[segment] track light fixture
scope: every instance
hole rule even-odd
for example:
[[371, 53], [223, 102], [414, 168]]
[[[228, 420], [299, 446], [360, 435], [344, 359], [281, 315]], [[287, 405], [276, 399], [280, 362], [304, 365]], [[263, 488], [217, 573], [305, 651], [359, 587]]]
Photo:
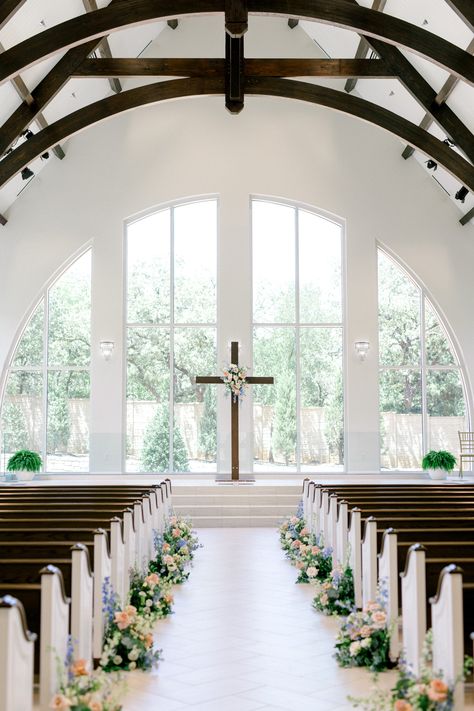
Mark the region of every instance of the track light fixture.
[[455, 142], [451, 139], [447, 137], [446, 137], [443, 142], [445, 144], [449, 147], [452, 148], [456, 146]]
[[426, 163], [428, 170], [431, 170], [436, 171], [438, 166], [437, 162], [432, 159], [428, 159], [428, 160], [424, 162]]
[[28, 140], [29, 139], [33, 138], [34, 134], [33, 133], [30, 129], [28, 129], [23, 132], [22, 133], [21, 135]]
[[23, 180], [27, 180], [32, 177], [34, 176], [34, 174], [32, 170], [27, 166], [21, 170], [21, 176]]
[[461, 201], [459, 202], [464, 203], [466, 198], [469, 193], [468, 189], [464, 186], [463, 186], [456, 192], [455, 197], [455, 199]]
[[45, 153], [41, 154], [41, 159], [44, 160], [48, 160], [49, 158], [49, 153], [47, 150]]

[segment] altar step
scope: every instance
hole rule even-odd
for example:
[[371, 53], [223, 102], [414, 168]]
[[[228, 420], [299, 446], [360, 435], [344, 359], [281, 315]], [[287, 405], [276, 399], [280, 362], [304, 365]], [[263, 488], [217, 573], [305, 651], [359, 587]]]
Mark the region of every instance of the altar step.
[[173, 486], [173, 504], [175, 512], [181, 516], [191, 519], [195, 528], [232, 527], [277, 527], [284, 517], [295, 512], [301, 497], [301, 484], [274, 487], [256, 484], [247, 486], [229, 486], [217, 484], [213, 485]]

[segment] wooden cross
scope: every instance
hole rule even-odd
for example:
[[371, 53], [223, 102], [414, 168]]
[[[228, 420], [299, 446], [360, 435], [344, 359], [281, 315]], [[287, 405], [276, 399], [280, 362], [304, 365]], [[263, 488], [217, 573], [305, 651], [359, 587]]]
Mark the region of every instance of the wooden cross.
[[[239, 402], [230, 395], [231, 405], [231, 478], [234, 482], [239, 480]], [[221, 376], [196, 376], [196, 383], [224, 384]], [[274, 377], [246, 377], [246, 383], [251, 384], [274, 384]], [[231, 363], [238, 366], [238, 342], [233, 341], [231, 344]]]

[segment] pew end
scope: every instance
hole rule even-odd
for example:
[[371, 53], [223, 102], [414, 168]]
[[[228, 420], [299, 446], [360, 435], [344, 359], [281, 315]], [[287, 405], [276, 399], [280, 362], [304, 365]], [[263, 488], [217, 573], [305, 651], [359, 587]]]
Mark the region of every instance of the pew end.
[[23, 604], [17, 599], [9, 595], [0, 598], [0, 711], [31, 711], [33, 703], [34, 645], [37, 636], [28, 630], [26, 616]]
[[[448, 683], [453, 683], [461, 678], [463, 667], [464, 651], [462, 573], [462, 569], [453, 564], [445, 567], [440, 573], [437, 593], [430, 600], [432, 615], [433, 649], [433, 670], [442, 672], [444, 680]], [[464, 685], [462, 681], [458, 681], [455, 691], [453, 711], [461, 711], [464, 707]]]

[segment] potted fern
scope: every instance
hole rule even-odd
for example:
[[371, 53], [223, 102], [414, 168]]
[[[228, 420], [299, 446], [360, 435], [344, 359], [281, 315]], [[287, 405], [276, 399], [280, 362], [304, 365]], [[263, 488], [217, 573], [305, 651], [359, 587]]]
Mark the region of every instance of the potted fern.
[[7, 471], [14, 473], [19, 481], [29, 481], [33, 479], [36, 473], [41, 470], [42, 460], [38, 453], [27, 450], [20, 450], [10, 457], [7, 466]]
[[439, 451], [429, 451], [424, 457], [422, 461], [422, 469], [427, 472], [430, 478], [434, 480], [446, 479], [448, 473], [452, 471], [456, 463], [456, 459], [453, 454], [447, 451], [441, 450]]

